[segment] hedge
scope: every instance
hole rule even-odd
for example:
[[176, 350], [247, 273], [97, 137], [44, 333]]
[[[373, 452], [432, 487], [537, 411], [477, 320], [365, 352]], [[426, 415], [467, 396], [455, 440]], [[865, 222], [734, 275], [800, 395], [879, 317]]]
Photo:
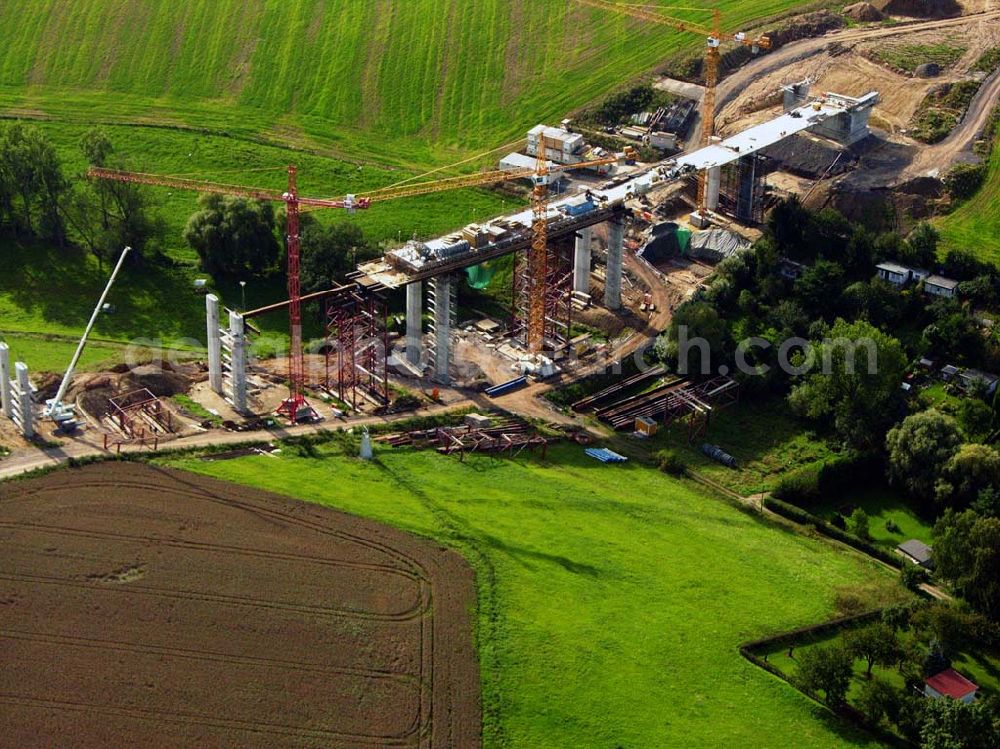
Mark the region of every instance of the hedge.
[[809, 465], [787, 474], [780, 480], [773, 493], [779, 499], [795, 504], [808, 506], [826, 498], [842, 494], [845, 490], [867, 479], [880, 479], [884, 469], [879, 457], [853, 453], [847, 453], [824, 462]]
[[836, 527], [803, 509], [773, 497], [765, 497], [763, 505], [773, 512], [801, 524], [811, 526], [824, 535], [844, 543], [897, 569], [901, 569], [903, 565], [903, 559], [897, 555]]

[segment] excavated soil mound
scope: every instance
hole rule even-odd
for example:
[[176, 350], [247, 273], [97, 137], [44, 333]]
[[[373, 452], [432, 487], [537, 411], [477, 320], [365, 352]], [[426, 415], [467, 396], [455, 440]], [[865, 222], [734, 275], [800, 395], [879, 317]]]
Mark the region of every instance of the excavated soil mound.
[[843, 9], [843, 14], [854, 20], [860, 22], [877, 22], [885, 19], [886, 15], [869, 2], [862, 2], [848, 6]]
[[378, 747], [441, 749], [480, 747], [479, 676], [472, 640], [473, 574], [454, 552], [393, 529], [317, 506], [189, 474], [133, 463], [105, 463], [0, 486], [0, 652], [0, 747], [199, 747], [372, 749]]
[[126, 392], [145, 388], [158, 397], [166, 397], [186, 392], [190, 385], [188, 378], [183, 375], [164, 369], [154, 364], [135, 367], [122, 377], [120, 385], [121, 389]]
[[873, 0], [872, 5], [884, 14], [894, 16], [903, 16], [929, 18], [943, 18], [961, 15], [963, 7], [955, 0]]
[[917, 78], [930, 78], [937, 77], [941, 72], [941, 66], [937, 63], [932, 62], [919, 65], [916, 67], [914, 73]]

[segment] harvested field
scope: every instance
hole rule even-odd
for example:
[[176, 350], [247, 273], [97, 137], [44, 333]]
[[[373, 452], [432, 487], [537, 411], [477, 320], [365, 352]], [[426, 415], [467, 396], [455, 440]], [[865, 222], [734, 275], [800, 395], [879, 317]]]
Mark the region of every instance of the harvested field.
[[0, 678], [0, 747], [212, 746], [271, 747], [475, 747], [480, 745], [479, 675], [472, 640], [473, 575], [457, 554], [380, 524], [248, 488], [146, 465], [107, 463], [0, 486], [0, 648], [4, 665]]

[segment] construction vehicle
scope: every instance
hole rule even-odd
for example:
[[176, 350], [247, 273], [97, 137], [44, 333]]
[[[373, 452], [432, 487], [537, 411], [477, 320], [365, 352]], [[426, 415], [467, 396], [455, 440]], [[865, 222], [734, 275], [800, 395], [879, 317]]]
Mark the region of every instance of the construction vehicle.
[[[594, 160], [550, 168], [543, 157], [535, 169], [496, 170], [430, 181], [397, 185], [373, 191], [365, 195], [347, 195], [336, 198], [319, 199], [299, 196], [297, 185], [297, 167], [288, 166], [288, 190], [280, 193], [274, 190], [98, 167], [91, 167], [87, 174], [91, 178], [233, 196], [285, 204], [287, 220], [287, 262], [290, 338], [289, 365], [289, 394], [276, 411], [294, 423], [311, 409], [303, 394], [305, 382], [301, 314], [299, 213], [304, 210], [332, 208], [350, 211], [369, 209], [374, 203], [441, 192], [450, 190], [482, 186], [529, 177], [535, 182], [535, 197], [547, 195], [547, 184], [552, 173], [607, 165], [637, 157], [633, 149], [627, 149], [625, 153]], [[537, 332], [539, 319], [544, 324], [544, 283], [537, 291], [540, 300], [533, 307], [529, 329]], [[535, 223], [536, 243], [544, 248], [546, 237], [545, 221]], [[536, 351], [541, 349], [543, 334], [529, 335], [529, 348]], [[537, 254], [533, 249], [531, 262], [538, 264]], [[544, 257], [540, 265], [544, 270]]]
[[[704, 35], [707, 43], [705, 58], [705, 91], [702, 103], [702, 118], [701, 147], [708, 146], [715, 134], [716, 92], [721, 66], [720, 46], [725, 42], [734, 42], [750, 48], [753, 53], [771, 49], [772, 43], [769, 37], [763, 35], [753, 38], [742, 32], [727, 33], [722, 31], [722, 12], [715, 8], [702, 8], [620, 4], [606, 0], [575, 0], [586, 6], [619, 13], [647, 22], [670, 27], [678, 31]], [[664, 15], [663, 10], [710, 13], [712, 17], [711, 27], [699, 23]], [[707, 212], [706, 200], [707, 194], [706, 175], [703, 171], [699, 176], [698, 199], [699, 210], [704, 216]]]
[[53, 420], [60, 431], [68, 433], [74, 431], [77, 425], [72, 404], [68, 405], [63, 402], [72, 377], [98, 316], [104, 307], [107, 296], [118, 275], [131, 248], [126, 246], [122, 252], [114, 269], [95, 308], [57, 391], [54, 398], [47, 400], [43, 415]]

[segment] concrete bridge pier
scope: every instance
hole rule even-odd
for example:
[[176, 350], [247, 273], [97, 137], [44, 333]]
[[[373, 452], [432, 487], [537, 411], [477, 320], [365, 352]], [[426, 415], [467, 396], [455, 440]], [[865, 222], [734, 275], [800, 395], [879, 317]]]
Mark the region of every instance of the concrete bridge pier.
[[15, 381], [12, 389], [16, 400], [13, 411], [15, 423], [20, 427], [22, 435], [27, 439], [31, 439], [35, 435], [32, 405], [32, 399], [28, 368], [24, 362], [15, 362]]
[[616, 216], [609, 224], [608, 257], [606, 271], [604, 306], [610, 310], [619, 310], [622, 305], [621, 287], [622, 283], [624, 243], [624, 222], [622, 216]]
[[719, 206], [721, 183], [721, 166], [715, 166], [707, 169], [706, 180], [706, 208], [710, 211], [717, 211]]
[[592, 227], [585, 227], [579, 231], [576, 237], [574, 257], [573, 286], [573, 291], [578, 293], [589, 294], [590, 284], [590, 275], [592, 247]]
[[450, 384], [449, 368], [451, 359], [451, 332], [456, 323], [456, 311], [457, 277], [449, 275], [434, 277], [429, 283], [428, 296], [429, 305], [432, 316], [431, 331], [431, 346], [432, 380], [442, 384]]
[[420, 280], [407, 285], [406, 290], [406, 360], [413, 365], [419, 365], [422, 355], [422, 323], [423, 301], [423, 285]]
[[229, 327], [231, 391], [231, 403], [236, 411], [242, 413], [248, 413], [247, 390], [247, 346], [244, 316], [238, 312], [230, 311]]
[[2, 406], [2, 415], [8, 418], [12, 418], [11, 391], [11, 385], [10, 380], [11, 374], [9, 349], [8, 344], [4, 342], [0, 342], [0, 406]]
[[206, 317], [209, 384], [212, 390], [219, 395], [223, 394], [222, 360], [220, 330], [220, 308], [218, 296], [209, 293], [206, 297]]

